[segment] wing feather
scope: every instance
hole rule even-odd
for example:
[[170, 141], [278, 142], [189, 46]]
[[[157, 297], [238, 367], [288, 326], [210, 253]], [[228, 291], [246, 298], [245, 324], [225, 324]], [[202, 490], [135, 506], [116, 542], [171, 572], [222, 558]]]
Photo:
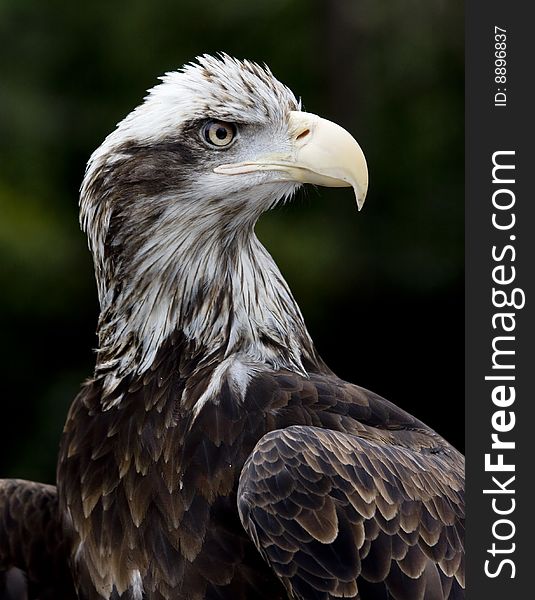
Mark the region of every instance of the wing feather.
[[24, 598], [32, 599], [37, 597], [43, 600], [57, 598], [68, 600], [76, 598], [68, 565], [67, 541], [64, 537], [59, 518], [56, 487], [22, 480], [0, 480], [0, 597], [17, 600]]
[[451, 600], [464, 597], [464, 551], [463, 547], [464, 517], [464, 464], [462, 456], [443, 441], [441, 446], [431, 434], [426, 444], [425, 431], [414, 432], [412, 446], [405, 430], [396, 444], [395, 431], [390, 431], [387, 442], [380, 433], [363, 436], [309, 426], [292, 426], [268, 433], [259, 441], [242, 470], [238, 492], [238, 505], [242, 523], [260, 551], [287, 588], [296, 598], [326, 600], [342, 597], [359, 599], [430, 600]]

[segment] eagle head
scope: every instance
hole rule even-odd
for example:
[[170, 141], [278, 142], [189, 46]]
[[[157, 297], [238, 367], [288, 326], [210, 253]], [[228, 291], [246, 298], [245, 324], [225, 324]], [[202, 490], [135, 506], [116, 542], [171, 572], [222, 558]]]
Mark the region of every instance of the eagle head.
[[[215, 57], [205, 55], [178, 71], [164, 75], [160, 84], [150, 90], [143, 103], [126, 117], [91, 156], [81, 190], [81, 223], [93, 252], [102, 313], [100, 331], [101, 345], [109, 346], [110, 331], [125, 333], [124, 315], [141, 312], [135, 338], [148, 340], [167, 332], [171, 321], [189, 318], [190, 325], [182, 323], [183, 330], [202, 326], [192, 313], [206, 311], [217, 296], [215, 280], [229, 279], [227, 289], [233, 286], [229, 272], [270, 271], [269, 259], [264, 257], [252, 230], [260, 214], [292, 195], [303, 183], [354, 188], [359, 209], [364, 201], [368, 183], [366, 161], [359, 145], [346, 130], [331, 122], [303, 111], [293, 93], [275, 78], [268, 68], [222, 55]], [[281, 315], [293, 301], [285, 300], [280, 308]], [[208, 289], [212, 289], [211, 300], [202, 297]], [[233, 308], [242, 300], [228, 300]], [[245, 288], [252, 282], [239, 283], [235, 286]], [[248, 319], [257, 325], [260, 315]], [[189, 298], [196, 308], [186, 305]], [[278, 316], [267, 319], [275, 324]]]

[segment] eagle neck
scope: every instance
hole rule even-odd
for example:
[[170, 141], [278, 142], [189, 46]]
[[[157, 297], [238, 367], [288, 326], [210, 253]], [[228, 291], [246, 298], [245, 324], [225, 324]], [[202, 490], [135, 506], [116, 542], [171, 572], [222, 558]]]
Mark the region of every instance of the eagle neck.
[[287, 369], [306, 375], [308, 369], [322, 364], [305, 325], [301, 312], [276, 264], [256, 236], [252, 226], [236, 230], [197, 221], [194, 225], [197, 236], [176, 236], [170, 244], [154, 245], [155, 250], [148, 259], [146, 250], [134, 260], [127, 277], [112, 279], [112, 285], [103, 298], [98, 330], [99, 346], [95, 376], [104, 378], [104, 389], [110, 394], [127, 375], [141, 375], [149, 369], [153, 370], [158, 351], [171, 337], [183, 339], [183, 354], [181, 362], [200, 369], [210, 362], [214, 364], [234, 356], [244, 357], [247, 362], [259, 363], [272, 370]]

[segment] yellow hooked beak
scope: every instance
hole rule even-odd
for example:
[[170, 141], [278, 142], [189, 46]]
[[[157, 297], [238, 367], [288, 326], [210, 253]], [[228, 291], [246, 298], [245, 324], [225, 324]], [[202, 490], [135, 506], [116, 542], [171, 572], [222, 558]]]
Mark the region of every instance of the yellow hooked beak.
[[213, 170], [218, 173], [233, 175], [262, 171], [276, 171], [281, 173], [280, 181], [286, 181], [315, 184], [330, 187], [353, 187], [359, 210], [363, 207], [368, 187], [368, 171], [365, 157], [358, 143], [346, 130], [334, 123], [313, 114], [297, 111], [291, 111], [289, 119], [289, 129], [291, 141], [291, 150], [286, 153], [272, 153], [264, 155], [257, 160], [218, 166]]

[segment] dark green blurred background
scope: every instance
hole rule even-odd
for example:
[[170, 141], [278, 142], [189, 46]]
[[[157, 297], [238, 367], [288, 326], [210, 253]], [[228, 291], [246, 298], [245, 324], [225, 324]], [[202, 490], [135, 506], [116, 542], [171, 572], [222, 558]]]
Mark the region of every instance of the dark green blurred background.
[[350, 190], [308, 189], [295, 203], [266, 216], [258, 227], [259, 235], [280, 265], [293, 290], [324, 359], [341, 376], [376, 391], [417, 415], [462, 448], [464, 387], [463, 294], [463, 19], [461, 3], [438, 0], [149, 0], [73, 2], [64, 0], [0, 0], [0, 392], [1, 396], [0, 475], [53, 481], [58, 440], [68, 406], [82, 380], [92, 372], [97, 307], [92, 265], [77, 220], [77, 195], [87, 158], [117, 122], [135, 106], [163, 72], [177, 68], [200, 53], [220, 51], [268, 63], [276, 75], [302, 97], [305, 109], [336, 121], [354, 133], [367, 155], [371, 184], [365, 209], [358, 215]]

